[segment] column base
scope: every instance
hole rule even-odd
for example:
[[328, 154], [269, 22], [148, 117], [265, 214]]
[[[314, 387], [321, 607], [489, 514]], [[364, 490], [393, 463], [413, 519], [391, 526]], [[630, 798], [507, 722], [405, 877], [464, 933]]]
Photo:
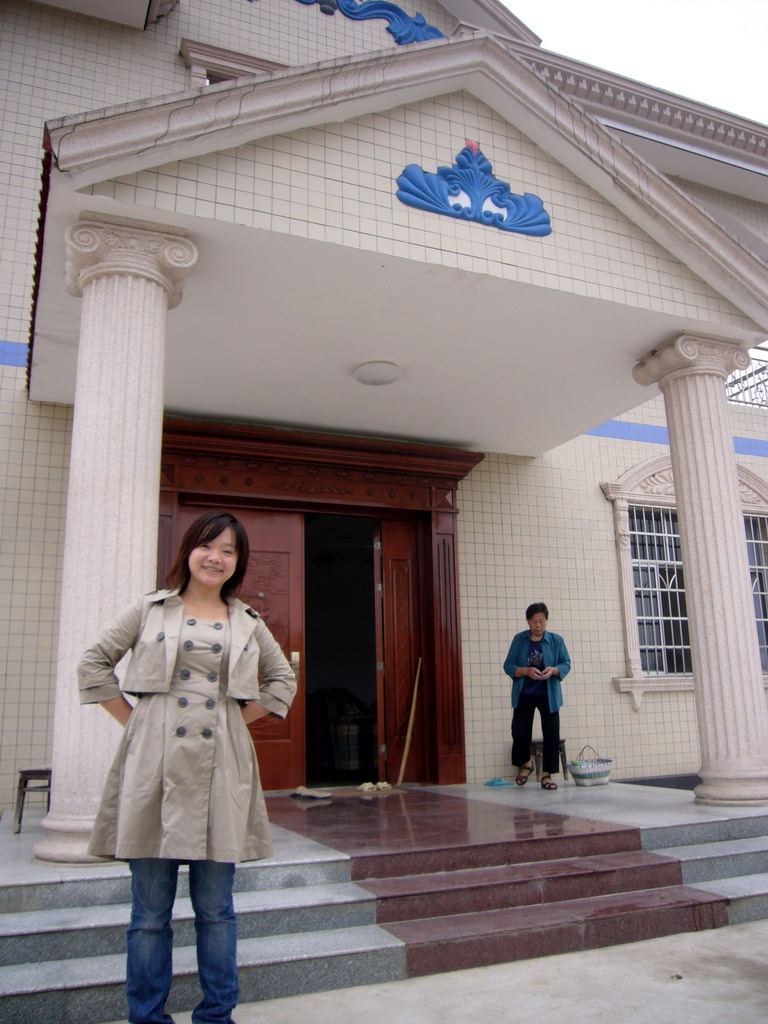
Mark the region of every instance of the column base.
[[694, 793], [696, 802], [710, 805], [755, 806], [768, 804], [768, 779], [761, 777], [749, 779], [720, 779], [709, 782], [705, 780], [694, 789]]
[[42, 826], [48, 833], [47, 837], [35, 845], [33, 849], [36, 859], [48, 862], [83, 864], [104, 863], [106, 859], [88, 854], [88, 846], [94, 822], [94, 816], [59, 815], [50, 814], [42, 821]]

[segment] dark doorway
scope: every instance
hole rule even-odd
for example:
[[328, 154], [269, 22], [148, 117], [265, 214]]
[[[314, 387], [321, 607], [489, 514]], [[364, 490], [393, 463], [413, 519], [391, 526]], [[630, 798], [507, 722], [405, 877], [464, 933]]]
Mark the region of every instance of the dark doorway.
[[[305, 649], [304, 529], [307, 516], [317, 530], [326, 518], [348, 523], [347, 544], [362, 531], [373, 538], [373, 588], [355, 601], [351, 584], [357, 573], [351, 570], [340, 580], [345, 558], [324, 585], [312, 576], [324, 544], [310, 542], [311, 564], [308, 569], [314, 633], [309, 693], [332, 683], [357, 695], [362, 678], [377, 680], [359, 699], [367, 710], [357, 709], [358, 726], [368, 715], [377, 771], [346, 768], [347, 780], [398, 781], [454, 784], [465, 782], [465, 748], [456, 541], [458, 484], [484, 456], [479, 453], [419, 444], [196, 421], [167, 420], [165, 424], [160, 498], [159, 565], [172, 561], [190, 509], [229, 508], [253, 522], [252, 563], [244, 595], [262, 615], [298, 671], [299, 691], [287, 720], [261, 719], [253, 728], [265, 789], [287, 789], [328, 777], [329, 769], [316, 759], [308, 774], [305, 769], [309, 730], [316, 749], [321, 720], [305, 723], [307, 653]], [[342, 629], [335, 651], [339, 663], [327, 657], [325, 669], [317, 652], [329, 643], [319, 624], [325, 611], [330, 634]], [[367, 671], [353, 679], [352, 649], [366, 652]], [[363, 765], [371, 764], [370, 745], [357, 744]], [[341, 583], [346, 583], [346, 603], [333, 604]], [[360, 643], [365, 629], [375, 640]]]
[[305, 518], [305, 658], [307, 765], [307, 786], [322, 786], [377, 781], [377, 690], [374, 544], [377, 522], [369, 517], [332, 514], [308, 514]]

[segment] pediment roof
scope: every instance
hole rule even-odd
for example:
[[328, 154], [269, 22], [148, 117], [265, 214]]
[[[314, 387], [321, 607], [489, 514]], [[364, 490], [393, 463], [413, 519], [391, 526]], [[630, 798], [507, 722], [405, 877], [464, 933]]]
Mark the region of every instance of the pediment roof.
[[[539, 454], [639, 405], [651, 395], [631, 377], [636, 359], [681, 331], [710, 333], [753, 346], [768, 326], [768, 273], [763, 263], [686, 194], [539, 75], [505, 37], [463, 27], [451, 38], [264, 74], [49, 122], [46, 141], [51, 164], [30, 376], [30, 397], [38, 401], [70, 402], [74, 399], [81, 300], [63, 290], [66, 228], [89, 211], [96, 215], [162, 224], [188, 232], [201, 254], [184, 287], [183, 302], [167, 317], [165, 404], [177, 414], [430, 442], [528, 456]], [[556, 231], [547, 238], [530, 238], [489, 227], [408, 208], [396, 199], [394, 180], [408, 161], [422, 159], [426, 170], [452, 159], [456, 130], [488, 130], [495, 173], [540, 190], [552, 207]], [[404, 373], [390, 388], [364, 388], [352, 372], [367, 360], [394, 361]], [[206, 201], [237, 179], [229, 206]], [[546, 373], [546, 405], [557, 414], [542, 416], [541, 373]], [[321, 158], [314, 174], [302, 163], [311, 152]]]
[[768, 268], [681, 190], [626, 146], [585, 111], [542, 80], [526, 62], [488, 32], [474, 31], [454, 38], [269, 73], [218, 85], [48, 122], [46, 143], [70, 190], [173, 161], [227, 149], [271, 135], [347, 119], [463, 89], [480, 99], [590, 186], [759, 325], [768, 330]]

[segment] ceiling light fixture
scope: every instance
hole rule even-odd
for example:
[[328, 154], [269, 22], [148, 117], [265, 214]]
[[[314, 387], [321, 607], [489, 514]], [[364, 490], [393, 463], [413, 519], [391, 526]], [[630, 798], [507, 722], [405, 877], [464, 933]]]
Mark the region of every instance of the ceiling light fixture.
[[387, 361], [369, 361], [358, 366], [353, 372], [354, 378], [360, 383], [371, 386], [379, 386], [391, 384], [400, 379], [403, 372], [401, 367], [395, 363]]

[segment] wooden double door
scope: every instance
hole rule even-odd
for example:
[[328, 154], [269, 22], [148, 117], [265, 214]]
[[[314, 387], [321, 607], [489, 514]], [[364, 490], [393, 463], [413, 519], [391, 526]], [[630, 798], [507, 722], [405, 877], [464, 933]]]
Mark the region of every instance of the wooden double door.
[[[428, 780], [423, 685], [413, 703], [416, 675], [424, 655], [423, 525], [417, 516], [350, 514], [348, 510], [312, 512], [240, 506], [234, 509], [249, 534], [250, 556], [240, 596], [260, 613], [297, 672], [298, 694], [287, 719], [264, 718], [252, 726], [264, 789], [290, 789], [300, 785], [325, 785], [398, 780], [403, 763], [408, 722], [414, 708], [412, 735], [403, 780], [415, 782]], [[191, 522], [211, 504], [188, 499], [168, 509], [165, 524], [166, 551], [172, 551]]]

